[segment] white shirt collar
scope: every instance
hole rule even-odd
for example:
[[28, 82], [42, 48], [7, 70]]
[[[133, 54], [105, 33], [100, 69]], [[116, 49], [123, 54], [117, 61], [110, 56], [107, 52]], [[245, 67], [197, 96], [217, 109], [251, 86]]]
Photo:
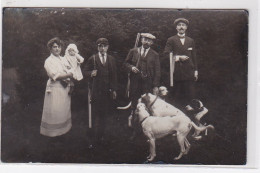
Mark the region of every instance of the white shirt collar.
[[[142, 55], [144, 51], [144, 47], [142, 45], [141, 47], [141, 55]], [[145, 57], [150, 49], [150, 47], [146, 49], [145, 55]]]
[[185, 34], [186, 33], [182, 34], [177, 33], [178, 36], [182, 38], [179, 39], [185, 39]]
[[[103, 64], [103, 61], [102, 56], [100, 52], [98, 52], [101, 63]], [[107, 53], [105, 53], [104, 55], [105, 63], [107, 59]]]
[[[99, 56], [101, 57], [102, 56], [100, 52], [98, 52]], [[106, 58], [107, 54], [107, 53], [105, 53], [104, 55]]]

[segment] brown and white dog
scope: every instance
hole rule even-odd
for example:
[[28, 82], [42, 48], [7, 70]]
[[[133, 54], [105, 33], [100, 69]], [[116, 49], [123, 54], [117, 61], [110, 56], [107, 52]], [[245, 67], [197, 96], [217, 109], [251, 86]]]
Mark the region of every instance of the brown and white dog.
[[[200, 125], [200, 127], [205, 125], [205, 124], [203, 125], [200, 120], [201, 120], [201, 118], [205, 116], [205, 114], [209, 113], [208, 112], [208, 109], [205, 107], [201, 101], [197, 99], [192, 99], [194, 100], [191, 100], [190, 104], [185, 107], [185, 112], [199, 127]], [[193, 137], [197, 140], [201, 139], [202, 137], [199, 132], [195, 132], [193, 135]], [[207, 129], [205, 132], [205, 135], [207, 135]]]
[[197, 131], [203, 131], [207, 129], [208, 128], [212, 128], [214, 127], [210, 125], [205, 127], [199, 127], [189, 119], [186, 115], [182, 114], [177, 114], [173, 116], [164, 116], [162, 117], [150, 116], [144, 103], [138, 103], [137, 108], [135, 113], [137, 114], [143, 130], [143, 132], [147, 138], [149, 143], [150, 149], [150, 155], [147, 157], [148, 161], [152, 161], [155, 158], [156, 154], [156, 150], [155, 145], [156, 139], [158, 139], [168, 135], [174, 135], [177, 131], [177, 139], [180, 146], [180, 152], [179, 156], [174, 158], [176, 160], [180, 159], [184, 154], [187, 154], [190, 148], [190, 144], [187, 139], [186, 137], [190, 131], [193, 126]]

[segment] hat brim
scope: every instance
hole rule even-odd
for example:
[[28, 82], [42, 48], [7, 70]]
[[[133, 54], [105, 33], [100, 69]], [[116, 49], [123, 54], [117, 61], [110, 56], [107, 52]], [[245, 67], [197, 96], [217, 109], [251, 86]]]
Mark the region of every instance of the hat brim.
[[107, 43], [101, 43], [97, 44], [98, 46], [103, 45], [110, 45]]
[[174, 25], [177, 26], [179, 22], [180, 23], [181, 22], [186, 24], [188, 26], [189, 25], [189, 21], [185, 19], [177, 19], [174, 21]]

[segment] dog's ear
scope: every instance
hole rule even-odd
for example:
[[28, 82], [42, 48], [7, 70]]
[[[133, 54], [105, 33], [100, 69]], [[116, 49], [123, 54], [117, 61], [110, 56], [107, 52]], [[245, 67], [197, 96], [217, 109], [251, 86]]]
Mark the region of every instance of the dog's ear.
[[198, 99], [194, 99], [192, 100], [190, 105], [195, 109], [200, 109], [201, 107], [200, 101]]
[[142, 103], [144, 103], [146, 105], [149, 99], [149, 96], [147, 92], [142, 98]]

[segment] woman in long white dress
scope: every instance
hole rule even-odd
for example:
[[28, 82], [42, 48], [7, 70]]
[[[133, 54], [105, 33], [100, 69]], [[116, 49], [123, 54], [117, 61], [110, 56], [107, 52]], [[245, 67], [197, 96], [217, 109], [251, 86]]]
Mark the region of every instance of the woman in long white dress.
[[66, 133], [70, 130], [72, 125], [71, 120], [71, 97], [68, 93], [70, 89], [70, 85], [69, 84], [70, 80], [73, 76], [73, 72], [68, 69], [68, 63], [65, 58], [60, 56], [61, 50], [61, 40], [58, 38], [54, 38], [49, 41], [47, 45], [50, 50], [51, 54], [45, 61], [44, 67], [49, 77], [46, 88], [44, 102], [40, 132], [41, 134], [46, 136], [53, 137], [62, 135]]

